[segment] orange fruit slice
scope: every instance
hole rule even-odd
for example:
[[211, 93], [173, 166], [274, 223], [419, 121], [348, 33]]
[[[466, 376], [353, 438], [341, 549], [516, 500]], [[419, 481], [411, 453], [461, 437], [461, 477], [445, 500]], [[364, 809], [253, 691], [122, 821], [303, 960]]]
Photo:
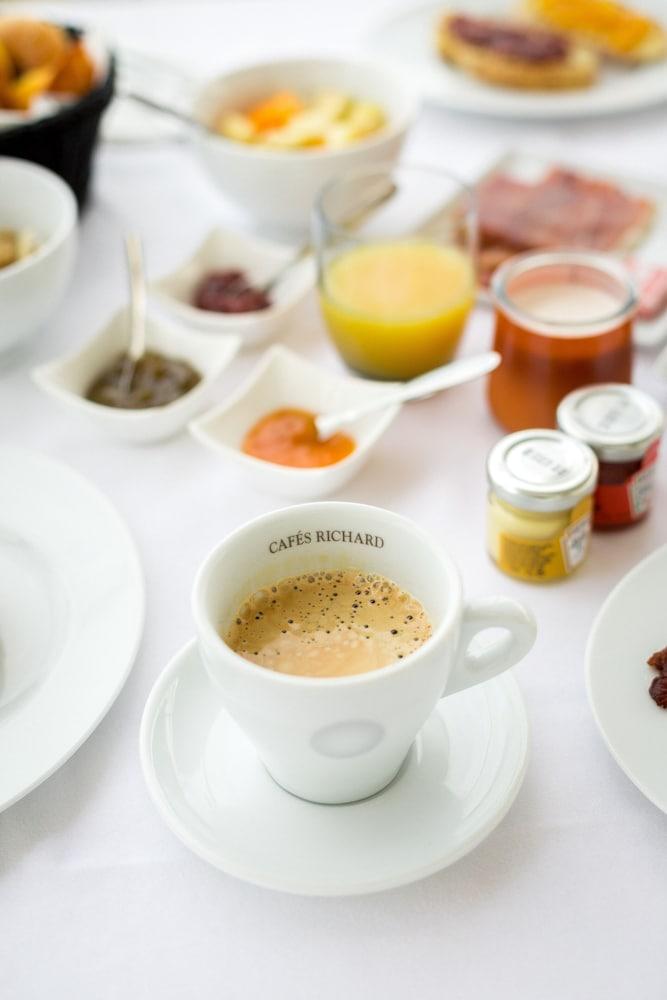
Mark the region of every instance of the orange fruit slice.
[[251, 107], [247, 113], [249, 119], [258, 131], [264, 131], [275, 128], [279, 128], [286, 124], [292, 117], [303, 109], [303, 105], [298, 95], [290, 91], [277, 91], [266, 100]]

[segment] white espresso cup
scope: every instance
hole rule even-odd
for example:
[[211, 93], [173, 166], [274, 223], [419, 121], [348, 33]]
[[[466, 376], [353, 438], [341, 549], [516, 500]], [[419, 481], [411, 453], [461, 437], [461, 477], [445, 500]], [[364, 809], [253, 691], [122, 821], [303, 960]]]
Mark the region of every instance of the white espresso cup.
[[[418, 732], [440, 698], [494, 677], [523, 659], [534, 643], [537, 628], [530, 612], [513, 600], [499, 596], [464, 603], [460, 578], [455, 564], [427, 533], [408, 519], [376, 507], [340, 502], [322, 502], [295, 506], [261, 516], [232, 533], [209, 554], [195, 579], [193, 605], [201, 656], [228, 712], [250, 739], [270, 774], [286, 790], [305, 799], [329, 804], [356, 801], [378, 792], [396, 776]], [[410, 656], [367, 673], [325, 678], [285, 674], [250, 662], [232, 650], [222, 639], [241, 605], [255, 591], [290, 576], [349, 568], [384, 575], [420, 601], [432, 623], [432, 636]], [[472, 643], [477, 635], [487, 629], [503, 629], [503, 634], [486, 643]]]

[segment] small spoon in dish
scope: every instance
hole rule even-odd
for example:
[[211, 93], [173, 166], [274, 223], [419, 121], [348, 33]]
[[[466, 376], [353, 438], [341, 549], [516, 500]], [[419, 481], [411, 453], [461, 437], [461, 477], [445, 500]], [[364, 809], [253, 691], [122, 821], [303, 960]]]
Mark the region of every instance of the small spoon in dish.
[[356, 406], [334, 413], [319, 415], [315, 418], [315, 425], [319, 439], [325, 440], [341, 429], [360, 418], [391, 405], [424, 398], [442, 390], [456, 386], [475, 379], [492, 371], [500, 364], [501, 356], [498, 352], [492, 351], [453, 362], [435, 369], [383, 394]]
[[123, 389], [128, 392], [131, 388], [138, 361], [144, 356], [146, 348], [146, 288], [141, 240], [137, 234], [128, 234], [125, 239], [125, 244], [130, 293], [129, 310], [129, 341], [126, 362], [123, 373]]

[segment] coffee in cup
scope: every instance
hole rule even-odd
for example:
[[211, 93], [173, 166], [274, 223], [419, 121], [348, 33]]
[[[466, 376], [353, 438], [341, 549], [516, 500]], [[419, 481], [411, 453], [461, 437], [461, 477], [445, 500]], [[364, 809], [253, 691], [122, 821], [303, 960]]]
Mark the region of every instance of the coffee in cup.
[[431, 622], [420, 602], [409, 593], [381, 574], [365, 572], [355, 568], [342, 568], [293, 576], [260, 588], [244, 601], [223, 638], [230, 648], [249, 661], [281, 673], [315, 677], [337, 677], [365, 673], [401, 660], [417, 650], [432, 634]]
[[[194, 587], [193, 604], [201, 656], [226, 710], [249, 738], [270, 774], [284, 789], [311, 801], [333, 804], [358, 800], [378, 792], [397, 775], [414, 739], [440, 698], [490, 679], [518, 662], [530, 649], [537, 633], [531, 613], [509, 597], [493, 597], [464, 601], [459, 573], [450, 558], [420, 526], [390, 511], [352, 503], [322, 502], [295, 506], [264, 515], [236, 530], [212, 551], [199, 571]], [[354, 672], [332, 673], [331, 661], [339, 665], [342, 657], [322, 656], [326, 671], [313, 665], [325, 648], [323, 642], [303, 645], [318, 648], [317, 658], [291, 656], [292, 673], [259, 663], [261, 632], [253, 628], [269, 616], [251, 600], [259, 591], [277, 613], [266, 634], [274, 642], [276, 629], [284, 641], [283, 628], [297, 623], [296, 610], [305, 593], [304, 578], [312, 595], [310, 614], [299, 628], [302, 643], [319, 617], [317, 640], [338, 617], [359, 636], [373, 628], [383, 655], [373, 666], [361, 651]], [[397, 624], [370, 602], [375, 581], [387, 603], [407, 611], [399, 620], [416, 649], [406, 656]], [[344, 592], [347, 596], [347, 614], [331, 609]], [[478, 635], [490, 629], [501, 634], [478, 642]], [[239, 652], [245, 643], [254, 663]], [[286, 589], [279, 603], [277, 592], [283, 585]], [[358, 640], [371, 649], [373, 639]]]

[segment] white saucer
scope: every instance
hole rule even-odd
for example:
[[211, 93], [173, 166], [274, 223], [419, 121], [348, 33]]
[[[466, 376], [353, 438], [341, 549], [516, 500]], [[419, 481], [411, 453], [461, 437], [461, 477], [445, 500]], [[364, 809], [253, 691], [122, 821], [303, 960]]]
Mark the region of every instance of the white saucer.
[[651, 802], [667, 814], [667, 712], [656, 705], [647, 692], [656, 672], [645, 664], [651, 654], [667, 645], [667, 616], [665, 598], [667, 591], [667, 544], [639, 563], [618, 584], [605, 601], [593, 624], [586, 651], [586, 669], [588, 696], [595, 719], [611, 754], [626, 774]]
[[133, 663], [143, 626], [144, 596], [142, 573], [136, 549], [123, 523], [107, 499], [75, 471], [38, 453], [2, 446], [0, 450], [2, 485], [0, 492], [0, 792], [0, 811], [13, 803], [55, 771], [76, 750], [98, 724], [119, 693]]
[[140, 739], [142, 764], [149, 791], [168, 826], [193, 852], [227, 873], [268, 888], [309, 895], [349, 895], [383, 890], [423, 878], [461, 858], [487, 837], [508, 811], [523, 781], [529, 731], [523, 702], [515, 679], [507, 674], [441, 702], [423, 727], [397, 778], [386, 790], [367, 800], [349, 805], [324, 806], [307, 802], [286, 793], [270, 778], [247, 739], [224, 710], [200, 660], [195, 642], [190, 643], [178, 653], [154, 685], [143, 714]]

